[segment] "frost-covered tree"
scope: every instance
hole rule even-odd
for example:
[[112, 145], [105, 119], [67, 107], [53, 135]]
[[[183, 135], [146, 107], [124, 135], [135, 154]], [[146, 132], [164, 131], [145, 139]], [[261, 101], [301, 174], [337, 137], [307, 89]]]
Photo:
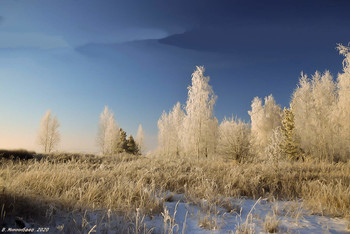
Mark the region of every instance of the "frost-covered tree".
[[182, 151], [181, 137], [181, 133], [183, 125], [183, 120], [185, 115], [183, 111], [179, 102], [177, 102], [169, 113], [163, 112], [163, 113], [158, 122], [158, 126], [159, 132], [158, 131], [159, 150], [163, 155], [172, 156], [177, 156], [181, 154], [183, 150]]
[[252, 137], [251, 137], [253, 148], [256, 154], [260, 156], [263, 156], [265, 152], [265, 148], [268, 146], [270, 138], [272, 134], [274, 129], [281, 126], [281, 117], [282, 115], [280, 106], [276, 104], [274, 99], [272, 95], [270, 95], [264, 99], [264, 106], [261, 99], [257, 97], [254, 98], [251, 105], [252, 110], [248, 112], [251, 118], [251, 133]]
[[137, 134], [135, 140], [137, 144], [139, 151], [140, 154], [144, 153], [145, 149], [144, 137], [144, 133], [141, 123], [138, 128]]
[[345, 56], [343, 63], [343, 73], [338, 74], [337, 83], [338, 92], [338, 96], [337, 111], [336, 111], [338, 119], [339, 139], [338, 143], [339, 143], [339, 152], [343, 157], [350, 158], [350, 48], [342, 45], [338, 45], [339, 53]]
[[218, 148], [218, 152], [222, 155], [239, 161], [243, 161], [247, 158], [249, 154], [250, 140], [250, 128], [249, 124], [244, 122], [239, 119], [235, 121], [233, 118], [229, 119], [225, 118], [219, 126]]
[[268, 144], [266, 148], [265, 146], [265, 153], [267, 157], [267, 159], [278, 163], [282, 158], [283, 152], [282, 146], [284, 138], [281, 127], [279, 126], [272, 130], [272, 134], [271, 134], [269, 139], [268, 140]]
[[217, 120], [214, 115], [214, 106], [216, 99], [216, 97], [209, 83], [209, 77], [204, 76], [204, 66], [198, 66], [192, 75], [192, 85], [188, 87], [188, 97], [185, 108], [186, 115], [183, 122], [182, 141], [184, 149], [187, 155], [195, 155], [198, 157], [203, 156], [207, 156], [215, 151], [217, 131]]
[[281, 133], [283, 134], [283, 140], [281, 143], [281, 148], [283, 152], [286, 157], [292, 160], [297, 160], [303, 158], [301, 150], [299, 146], [299, 140], [297, 136], [296, 137], [295, 129], [294, 114], [292, 106], [288, 109], [284, 107], [283, 114]]
[[107, 106], [105, 106], [104, 110], [100, 115], [100, 119], [97, 138], [97, 143], [100, 148], [102, 154], [105, 155], [112, 155], [117, 153], [117, 149], [120, 139], [119, 127], [115, 121], [113, 112], [109, 110]]
[[283, 145], [284, 137], [280, 125], [272, 130], [272, 135], [271, 133], [270, 137], [268, 141], [268, 145], [265, 148], [266, 159], [271, 162], [273, 163], [277, 170], [279, 163], [283, 158], [283, 154], [284, 156], [282, 145]]
[[173, 155], [179, 156], [182, 151], [181, 142], [181, 133], [183, 125], [183, 121], [185, 116], [184, 111], [183, 111], [179, 102], [178, 101], [169, 114], [168, 119], [169, 117], [169, 133], [168, 137], [170, 137], [170, 154]]
[[52, 111], [48, 110], [43, 117], [40, 124], [40, 128], [38, 136], [38, 141], [39, 145], [43, 148], [44, 153], [49, 153], [57, 146], [60, 141], [60, 134], [58, 129], [59, 127], [60, 126], [56, 116], [52, 116], [51, 112]]
[[181, 107], [180, 103], [177, 103], [169, 113], [169, 114], [164, 111], [158, 121], [158, 146], [159, 144], [158, 153], [165, 155], [171, 155], [175, 156], [183, 153], [189, 155], [196, 155], [198, 158], [200, 155], [209, 156], [207, 155], [216, 151], [216, 141], [218, 134], [218, 122], [214, 115], [214, 106], [216, 98], [211, 86], [208, 83], [210, 78], [204, 76], [204, 67], [196, 67], [196, 69], [192, 75], [192, 85], [188, 87], [188, 97], [185, 108], [186, 114], [184, 112]]
[[334, 121], [334, 113], [336, 102], [336, 86], [330, 73], [327, 71], [323, 74], [317, 72], [309, 79], [306, 75], [302, 74], [299, 83], [299, 85], [293, 94], [291, 105], [294, 111], [295, 130], [297, 136], [300, 140], [300, 145], [301, 147], [307, 155], [311, 155], [323, 159], [332, 159], [336, 150], [336, 143], [335, 139], [336, 133], [336, 121]]
[[300, 147], [304, 150], [309, 154], [310, 153], [309, 146], [309, 141], [313, 136], [313, 127], [311, 119], [312, 119], [312, 113], [314, 108], [313, 103], [313, 99], [311, 83], [306, 75], [302, 73], [299, 80], [299, 84], [297, 88], [294, 92], [292, 98], [291, 104], [294, 108], [294, 113], [295, 131], [296, 135], [300, 138]]
[[158, 124], [158, 152], [162, 155], [164, 155], [169, 156], [170, 152], [170, 131], [169, 116], [164, 110], [163, 112], [157, 124]]

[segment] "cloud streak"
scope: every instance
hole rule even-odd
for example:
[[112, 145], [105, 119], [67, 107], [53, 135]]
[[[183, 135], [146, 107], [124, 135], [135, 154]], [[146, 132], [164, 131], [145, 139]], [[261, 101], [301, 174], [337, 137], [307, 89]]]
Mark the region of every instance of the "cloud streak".
[[21, 32], [0, 32], [0, 49], [7, 49], [30, 48], [47, 49], [62, 48], [66, 48], [70, 46], [62, 37], [58, 36], [54, 36], [41, 33]]

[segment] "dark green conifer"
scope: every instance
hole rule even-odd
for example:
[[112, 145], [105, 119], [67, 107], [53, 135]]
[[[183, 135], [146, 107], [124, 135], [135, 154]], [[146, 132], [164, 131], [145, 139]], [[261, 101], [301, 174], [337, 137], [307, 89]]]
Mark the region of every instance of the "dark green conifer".
[[139, 150], [137, 145], [133, 137], [131, 136], [133, 135], [130, 135], [127, 141], [127, 152], [135, 155], [139, 153]]
[[121, 128], [120, 129], [120, 141], [118, 142], [117, 151], [119, 153], [128, 151], [127, 150], [127, 141], [126, 137], [127, 135], [125, 131]]

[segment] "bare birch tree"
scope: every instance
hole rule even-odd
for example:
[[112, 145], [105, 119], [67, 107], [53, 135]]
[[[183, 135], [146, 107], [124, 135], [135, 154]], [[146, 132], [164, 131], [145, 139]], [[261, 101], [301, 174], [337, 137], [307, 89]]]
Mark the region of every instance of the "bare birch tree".
[[270, 137], [273, 133], [273, 130], [281, 125], [281, 120], [282, 114], [281, 107], [275, 103], [275, 101], [272, 95], [264, 98], [264, 106], [261, 99], [257, 97], [254, 98], [251, 106], [252, 110], [248, 112], [251, 117], [251, 133], [252, 137], [251, 137], [254, 153], [260, 156], [264, 156], [266, 147], [268, 146]]
[[310, 79], [305, 75], [302, 74], [299, 85], [293, 94], [291, 105], [294, 111], [295, 129], [297, 136], [300, 140], [300, 145], [307, 155], [308, 154], [323, 159], [331, 159], [335, 154], [337, 142], [335, 137], [337, 134], [337, 121], [335, 109], [336, 105], [336, 85], [330, 73], [327, 71], [323, 74], [316, 72]]
[[105, 155], [112, 155], [117, 153], [120, 139], [119, 129], [118, 125], [115, 121], [113, 112], [109, 110], [107, 106], [105, 106], [104, 110], [100, 115], [100, 119], [97, 138], [97, 143], [99, 147], [102, 154]]
[[40, 128], [38, 136], [38, 142], [39, 144], [42, 148], [45, 153], [50, 153], [57, 146], [60, 141], [60, 134], [58, 129], [60, 125], [58, 121], [56, 116], [52, 116], [51, 112], [52, 111], [48, 110], [43, 117], [40, 124]]
[[170, 152], [170, 131], [169, 120], [169, 116], [164, 110], [163, 112], [157, 123], [158, 127], [158, 153], [164, 156], [169, 156]]
[[219, 126], [218, 150], [220, 154], [226, 157], [240, 161], [246, 159], [249, 153], [250, 143], [250, 128], [249, 124], [242, 121], [240, 119], [236, 120], [232, 118], [228, 119], [225, 118]]
[[179, 102], [177, 102], [169, 113], [163, 112], [158, 122], [158, 127], [159, 131], [158, 132], [159, 150], [161, 154], [168, 156], [178, 156], [183, 152], [182, 148], [181, 137], [181, 133], [183, 126], [184, 113]]
[[178, 156], [182, 153], [181, 134], [180, 136], [183, 126], [183, 121], [185, 116], [184, 112], [181, 107], [180, 102], [177, 102], [174, 106], [172, 110], [169, 114], [170, 132], [169, 136], [170, 138], [171, 145], [170, 146], [170, 151], [172, 155]]
[[138, 128], [137, 134], [135, 140], [139, 150], [140, 155], [141, 154], [143, 154], [145, 150], [145, 138], [143, 129], [141, 123]]
[[340, 54], [346, 57], [343, 62], [343, 73], [338, 74], [337, 84], [338, 92], [338, 97], [337, 110], [336, 112], [338, 117], [339, 137], [340, 138], [338, 142], [339, 144], [339, 154], [343, 157], [350, 159], [350, 48], [342, 45], [338, 45], [338, 49]]
[[200, 155], [207, 156], [215, 151], [216, 144], [217, 130], [218, 125], [217, 120], [214, 115], [214, 105], [217, 98], [209, 84], [209, 77], [204, 77], [204, 72], [205, 70], [203, 66], [197, 66], [192, 75], [192, 85], [188, 87], [188, 97], [185, 108], [186, 114], [183, 122], [182, 141], [184, 149], [187, 155], [196, 155], [198, 159]]

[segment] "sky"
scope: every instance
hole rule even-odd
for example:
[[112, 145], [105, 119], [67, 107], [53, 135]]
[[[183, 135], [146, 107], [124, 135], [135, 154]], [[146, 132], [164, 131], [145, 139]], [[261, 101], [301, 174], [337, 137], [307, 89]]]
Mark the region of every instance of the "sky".
[[22, 148], [40, 151], [36, 140], [41, 118], [49, 108], [59, 119], [62, 140], [58, 149], [64, 151], [98, 153], [96, 142], [99, 116], [106, 105], [113, 111], [117, 122], [127, 133], [135, 136], [139, 123], [145, 131], [147, 148], [152, 151], [157, 145], [157, 122], [163, 110], [169, 111], [177, 101], [186, 104], [187, 88], [191, 83], [191, 75], [197, 65], [204, 65], [215, 93], [218, 97], [215, 107], [215, 114], [220, 122], [225, 116], [236, 116], [249, 122], [248, 111], [254, 96], [264, 97], [272, 94], [281, 106], [288, 106], [292, 94], [297, 85], [301, 71], [311, 75], [317, 70], [323, 72], [327, 69], [335, 76], [342, 71], [342, 58], [335, 49], [338, 42], [347, 45], [350, 41], [350, 0], [271, 1], [232, 0], [214, 1], [202, 0], [184, 1], [149, 0], [145, 1], [124, 0], [0, 0], [0, 148]]

